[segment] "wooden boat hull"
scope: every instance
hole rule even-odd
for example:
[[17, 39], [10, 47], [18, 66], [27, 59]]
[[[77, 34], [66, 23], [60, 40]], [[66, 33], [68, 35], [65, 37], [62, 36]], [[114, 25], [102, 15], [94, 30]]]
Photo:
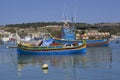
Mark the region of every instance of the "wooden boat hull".
[[[86, 47], [97, 47], [108, 46], [109, 44], [109, 39], [95, 39], [97, 40], [93, 39], [95, 40], [86, 40]], [[57, 43], [62, 43], [63, 44], [68, 43], [72, 44], [70, 43], [76, 43], [74, 42], [81, 43], [83, 41], [81, 40], [63, 40], [54, 38], [54, 42]]]
[[86, 52], [86, 48], [82, 48], [81, 50], [68, 50], [56, 51], [50, 52], [52, 51], [29, 51], [27, 50], [17, 49], [18, 54], [25, 55], [62, 55], [63, 53], [63, 55], [67, 54], [71, 54], [84, 53]]
[[67, 48], [44, 48], [38, 47], [33, 49], [32, 47], [27, 47], [22, 45], [18, 45], [17, 52], [18, 54], [27, 55], [62, 55], [63, 53], [63, 55], [67, 54], [71, 54], [82, 53], [86, 53], [86, 44], [81, 45], [83, 46], [78, 46]]
[[100, 42], [88, 43], [86, 44], [88, 48], [89, 47], [105, 47], [109, 46], [109, 40], [104, 40], [106, 41]]

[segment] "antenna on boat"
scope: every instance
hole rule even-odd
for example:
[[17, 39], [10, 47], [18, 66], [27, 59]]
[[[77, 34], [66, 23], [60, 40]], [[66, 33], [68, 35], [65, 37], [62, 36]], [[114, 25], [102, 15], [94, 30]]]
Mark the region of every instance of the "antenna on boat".
[[70, 20], [67, 19], [65, 15], [65, 19], [61, 21], [64, 23], [67, 24]]
[[74, 0], [74, 7], [73, 11], [74, 9], [73, 16], [71, 19], [71, 23], [72, 22], [71, 26], [75, 28], [76, 20], [76, 16], [77, 4], [77, 0]]
[[74, 5], [74, 19], [76, 24], [76, 17], [77, 13], [76, 15], [77, 11], [76, 12], [77, 8], [77, 0], [75, 0]]
[[63, 18], [62, 22], [67, 23], [70, 21], [68, 20], [67, 19], [67, 10], [66, 5], [66, 1], [64, 1], [63, 12]]
[[64, 19], [65, 17], [65, 5], [66, 7], [65, 2], [64, 0], [63, 12], [62, 18]]

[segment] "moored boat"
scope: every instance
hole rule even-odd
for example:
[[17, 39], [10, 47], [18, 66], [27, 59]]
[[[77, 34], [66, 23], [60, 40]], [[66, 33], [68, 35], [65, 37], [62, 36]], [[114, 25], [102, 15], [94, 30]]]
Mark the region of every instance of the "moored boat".
[[95, 46], [99, 47], [104, 46], [108, 46], [110, 41], [109, 38], [110, 35], [109, 32], [103, 33], [104, 32], [100, 33], [100, 31], [98, 35], [98, 33], [92, 33], [90, 36], [90, 33], [87, 37], [87, 35], [83, 36], [82, 34], [82, 37], [84, 38], [76, 39], [76, 32], [75, 34], [76, 30], [75, 28], [74, 30], [74, 26], [70, 26], [68, 22], [65, 22], [62, 28], [62, 34], [61, 38], [57, 38], [51, 35], [51, 37], [53, 37], [55, 43], [62, 43], [60, 44], [69, 43], [71, 44], [75, 42], [81, 43], [83, 39], [84, 40], [86, 41], [86, 46], [89, 47], [97, 47]]
[[[84, 41], [86, 41], [86, 47], [95, 47], [98, 46], [96, 47], [108, 46], [109, 44], [109, 39], [90, 39], [92, 40], [89, 39]], [[83, 41], [81, 40], [66, 40], [55, 38], [54, 37], [54, 42], [57, 43], [62, 43], [60, 44], [69, 43], [71, 44], [75, 42], [80, 43]]]
[[26, 45], [24, 43], [24, 45], [21, 43], [18, 44], [17, 50], [18, 54], [27, 55], [53, 55], [66, 54], [70, 54], [81, 53], [85, 53], [86, 51], [86, 43], [84, 40], [83, 43], [79, 44], [81, 43], [78, 44], [74, 43], [76, 44], [63, 44], [65, 45], [52, 44], [48, 46], [40, 46]]

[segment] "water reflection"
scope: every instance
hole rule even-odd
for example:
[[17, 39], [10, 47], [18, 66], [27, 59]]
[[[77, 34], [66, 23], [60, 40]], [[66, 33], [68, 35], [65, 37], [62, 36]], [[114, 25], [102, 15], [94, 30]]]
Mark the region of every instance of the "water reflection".
[[8, 49], [5, 45], [1, 45], [3, 46], [0, 46], [0, 64], [4, 64], [8, 63], [12, 64], [16, 63], [17, 58], [16, 60], [17, 55], [14, 53], [12, 53], [16, 50], [14, 49]]
[[[47, 80], [52, 77], [53, 77], [52, 80], [79, 80], [81, 79], [79, 75], [82, 75], [81, 71], [82, 72], [86, 73], [86, 69], [96, 68], [101, 69], [111, 69], [112, 56], [111, 49], [110, 47], [97, 47], [95, 48], [87, 48], [87, 53], [74, 55], [43, 55], [39, 56], [33, 55], [18, 55], [17, 59], [18, 69], [18, 76], [21, 77], [22, 77], [22, 75], [30, 76], [32, 75], [32, 77], [37, 75], [36, 74], [42, 74], [40, 75], [42, 76], [38, 75], [41, 78], [45, 80]], [[48, 64], [48, 69], [42, 70], [41, 66], [44, 64]], [[30, 74], [31, 73], [32, 73], [34, 74]], [[60, 77], [57, 77], [58, 76]]]
[[[48, 80], [50, 76], [52, 76], [52, 80], [74, 80], [74, 72], [73, 68], [74, 70], [77, 66], [78, 68], [80, 64], [82, 68], [83, 67], [85, 66], [82, 64], [85, 64], [87, 60], [86, 61], [87, 57], [86, 59], [86, 54], [81, 54], [83, 55], [51, 55], [47, 56], [49, 55], [38, 56], [28, 55], [29, 56], [23, 55], [18, 55], [18, 76], [19, 78], [23, 77], [23, 74], [25, 77], [25, 69], [27, 69], [29, 65], [30, 66], [31, 66], [33, 71], [33, 69], [35, 70], [36, 68], [37, 72], [34, 74], [42, 74], [41, 78], [45, 79], [43, 80]], [[44, 64], [48, 64], [48, 69], [43, 69], [40, 67]], [[29, 75], [30, 75], [30, 73], [26, 74]], [[35, 67], [36, 65], [37, 67], [37, 68]], [[32, 75], [34, 75], [33, 73]]]
[[[16, 62], [17, 64], [16, 60], [17, 62], [16, 54], [12, 52], [14, 52], [14, 50], [9, 50], [11, 49], [6, 48], [6, 46], [2, 45], [0, 47], [0, 80], [17, 80], [16, 71], [17, 67], [16, 69]], [[7, 78], [6, 76], [7, 74]]]
[[47, 65], [48, 63], [50, 67], [51, 66], [55, 68], [59, 68], [57, 67], [63, 68], [67, 68], [72, 66], [73, 67], [77, 66], [79, 64], [85, 64], [87, 60], [85, 52], [83, 55], [43, 55], [39, 56], [33, 55], [26, 55], [28, 56], [24, 55], [18, 55], [18, 70], [21, 71], [22, 69], [23, 68], [29, 65], [37, 65], [41, 66], [46, 63]]
[[104, 68], [111, 68], [112, 58], [112, 52], [110, 47], [97, 47], [95, 48], [88, 48], [87, 51], [87, 60], [88, 64], [86, 64], [90, 67], [98, 67], [101, 68], [99, 67]]

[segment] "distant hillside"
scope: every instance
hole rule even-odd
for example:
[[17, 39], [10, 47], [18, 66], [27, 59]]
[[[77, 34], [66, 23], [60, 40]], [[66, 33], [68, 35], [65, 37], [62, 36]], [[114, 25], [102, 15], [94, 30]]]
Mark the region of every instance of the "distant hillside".
[[[82, 23], [71, 23], [69, 24], [73, 25], [78, 29], [83, 29], [81, 30], [90, 29], [96, 29], [101, 32], [106, 32], [106, 31], [111, 33], [112, 34], [120, 34], [120, 23], [98, 23], [94, 24]], [[50, 26], [51, 25], [55, 25], [62, 26], [63, 24], [63, 22], [38, 22], [34, 23], [27, 23], [17, 24], [13, 24], [5, 25], [5, 28], [6, 30], [11, 28], [14, 29], [18, 29], [16, 30], [21, 29], [25, 29], [32, 28], [36, 29], [42, 27]], [[13, 30], [8, 30], [11, 31]]]

